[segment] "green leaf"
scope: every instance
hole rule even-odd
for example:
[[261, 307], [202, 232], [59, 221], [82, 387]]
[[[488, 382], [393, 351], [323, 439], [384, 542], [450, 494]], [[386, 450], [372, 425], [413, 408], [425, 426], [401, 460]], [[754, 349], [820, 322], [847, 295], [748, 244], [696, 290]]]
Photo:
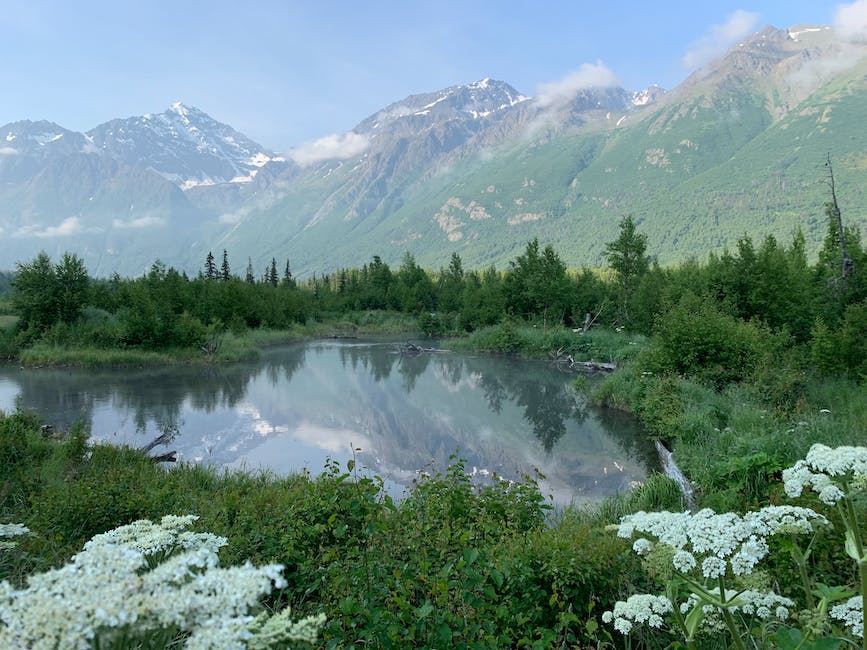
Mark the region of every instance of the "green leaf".
[[350, 473], [354, 470], [356, 463], [354, 459], [350, 459], [347, 463], [347, 468]]
[[416, 610], [416, 616], [418, 620], [422, 620], [431, 614], [434, 610], [433, 604], [427, 602]]
[[865, 559], [858, 554], [857, 548], [857, 544], [854, 533], [851, 529], [847, 528], [846, 535], [845, 548], [847, 555], [857, 562], [863, 562]]
[[695, 636], [696, 632], [704, 617], [704, 613], [702, 603], [696, 603], [685, 619], [685, 625], [687, 632], [687, 639], [692, 640]]
[[842, 640], [835, 637], [821, 637], [811, 641], [804, 640], [800, 630], [786, 627], [779, 627], [775, 635], [776, 647], [780, 650], [836, 650], [840, 647]]
[[827, 603], [831, 603], [850, 598], [856, 593], [846, 586], [838, 586], [830, 587], [823, 583], [817, 583], [813, 592], [816, 597]]

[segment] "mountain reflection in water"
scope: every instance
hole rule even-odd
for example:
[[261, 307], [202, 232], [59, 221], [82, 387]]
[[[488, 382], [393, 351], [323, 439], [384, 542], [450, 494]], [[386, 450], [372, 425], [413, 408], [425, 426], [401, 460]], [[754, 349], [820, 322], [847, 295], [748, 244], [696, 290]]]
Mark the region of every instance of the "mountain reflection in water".
[[174, 436], [168, 448], [177, 450], [179, 459], [233, 468], [268, 468], [280, 474], [305, 469], [318, 474], [329, 457], [345, 464], [356, 447], [359, 462], [386, 479], [396, 495], [421, 471], [443, 470], [455, 453], [466, 460], [467, 469], [481, 476], [493, 474], [512, 480], [541, 471], [540, 487], [558, 503], [596, 499], [626, 488], [657, 466], [656, 454], [632, 418], [613, 411], [591, 408], [569, 385], [570, 376], [539, 362], [455, 353], [400, 355], [395, 344], [321, 341], [269, 349], [255, 362], [220, 366], [129, 369], [24, 369], [0, 365], [0, 410], [9, 411], [17, 406], [38, 411], [48, 423], [64, 430], [80, 419], [90, 427], [94, 440], [143, 446], [162, 432]]

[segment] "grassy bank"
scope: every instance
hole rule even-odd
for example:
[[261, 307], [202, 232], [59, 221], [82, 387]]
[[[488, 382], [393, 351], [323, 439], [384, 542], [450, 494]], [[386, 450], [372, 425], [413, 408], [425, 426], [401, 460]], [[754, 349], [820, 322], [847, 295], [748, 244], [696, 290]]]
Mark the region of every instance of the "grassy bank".
[[[732, 383], [720, 389], [705, 382], [672, 375], [659, 376], [643, 369], [642, 363], [637, 362], [612, 375], [594, 392], [593, 399], [599, 404], [630, 411], [639, 417], [652, 435], [657, 436], [673, 449], [678, 464], [699, 491], [701, 504], [719, 510], [739, 510], [780, 496], [780, 471], [803, 457], [813, 443], [822, 443], [832, 447], [843, 445], [867, 445], [867, 392], [861, 384], [852, 380], [802, 376], [795, 405], [781, 403], [768, 386], [752, 381]], [[779, 374], [784, 375], [787, 369], [780, 367]]]
[[570, 356], [577, 361], [591, 361], [620, 364], [634, 357], [646, 344], [646, 337], [639, 334], [629, 334], [601, 328], [593, 329], [586, 333], [560, 326], [545, 328], [505, 321], [499, 324], [477, 330], [465, 337], [454, 339], [448, 343], [453, 349], [500, 353], [511, 353], [534, 358], [549, 358], [551, 353], [559, 351], [562, 356]]
[[227, 363], [255, 358], [260, 348], [295, 341], [323, 337], [341, 337], [387, 335], [418, 331], [418, 320], [413, 316], [395, 312], [363, 311], [332, 316], [282, 329], [259, 328], [217, 332], [195, 347], [175, 347], [163, 349], [152, 349], [86, 344], [86, 336], [71, 336], [68, 343], [40, 340], [23, 349], [13, 349], [13, 336], [10, 328], [6, 335], [7, 345], [10, 349], [6, 354], [25, 366], [73, 365], [78, 366], [121, 366], [125, 365], [146, 366], [151, 365]]

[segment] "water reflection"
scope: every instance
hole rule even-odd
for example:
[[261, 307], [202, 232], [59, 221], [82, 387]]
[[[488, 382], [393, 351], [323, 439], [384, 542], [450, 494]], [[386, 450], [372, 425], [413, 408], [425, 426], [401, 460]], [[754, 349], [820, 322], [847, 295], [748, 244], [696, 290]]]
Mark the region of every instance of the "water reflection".
[[90, 426], [94, 438], [143, 446], [161, 432], [178, 433], [171, 444], [181, 459], [230, 467], [267, 467], [282, 473], [305, 468], [318, 473], [328, 457], [347, 460], [352, 446], [361, 447], [360, 461], [398, 486], [408, 484], [418, 470], [431, 465], [442, 470], [456, 450], [478, 474], [496, 473], [506, 478], [517, 478], [538, 468], [546, 477], [542, 488], [560, 502], [577, 498], [599, 498], [644, 477], [648, 467], [656, 463], [655, 450], [642, 439], [634, 421], [612, 412], [590, 408], [568, 385], [568, 377], [541, 363], [449, 353], [402, 356], [393, 345], [327, 341], [269, 349], [258, 362], [215, 367], [102, 370], [64, 369], [22, 369], [0, 366], [0, 409], [9, 410], [16, 404], [39, 411], [47, 422], [64, 429], [80, 419]]

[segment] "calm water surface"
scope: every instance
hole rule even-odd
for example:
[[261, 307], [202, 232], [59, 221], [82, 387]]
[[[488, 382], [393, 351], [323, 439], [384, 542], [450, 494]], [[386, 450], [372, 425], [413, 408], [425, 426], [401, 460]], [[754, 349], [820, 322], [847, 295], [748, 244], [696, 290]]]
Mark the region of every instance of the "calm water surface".
[[359, 463], [387, 479], [390, 490], [398, 496], [422, 468], [431, 471], [446, 468], [453, 453], [467, 460], [467, 469], [480, 477], [494, 473], [512, 480], [538, 469], [545, 477], [539, 485], [559, 503], [599, 499], [643, 479], [658, 464], [654, 448], [643, 440], [636, 420], [617, 412], [589, 407], [568, 385], [572, 377], [540, 362], [449, 353], [401, 356], [394, 343], [321, 341], [269, 349], [255, 362], [216, 367], [175, 367], [136, 369], [25, 369], [0, 365], [0, 410], [9, 411], [17, 406], [37, 410], [47, 422], [62, 430], [82, 419], [97, 440], [143, 446], [165, 431], [174, 434], [172, 442], [151, 452], [177, 451], [179, 460], [235, 468], [269, 468], [281, 474], [306, 469], [318, 474], [329, 457], [345, 465], [355, 447]]

